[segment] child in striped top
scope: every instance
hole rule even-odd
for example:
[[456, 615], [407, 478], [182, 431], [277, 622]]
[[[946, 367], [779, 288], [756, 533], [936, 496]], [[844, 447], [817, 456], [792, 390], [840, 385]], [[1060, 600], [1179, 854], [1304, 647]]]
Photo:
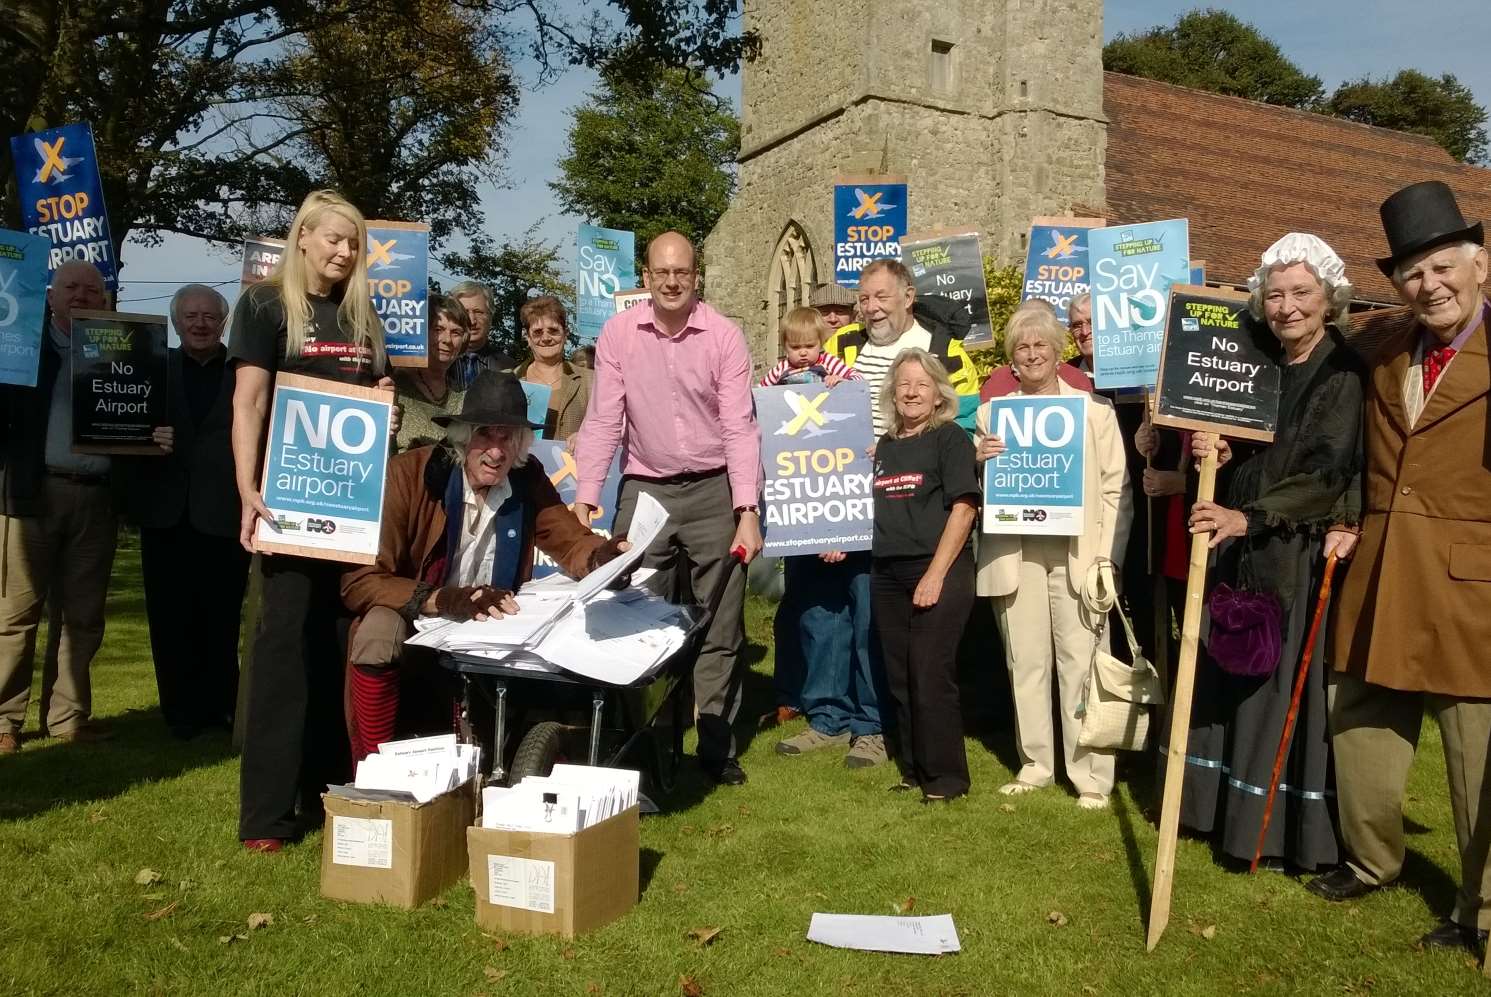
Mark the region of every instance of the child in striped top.
[[766, 387], [784, 384], [800, 384], [821, 381], [830, 388], [845, 380], [862, 380], [862, 376], [838, 358], [821, 349], [831, 332], [819, 311], [810, 307], [798, 307], [789, 312], [782, 322], [785, 357], [761, 378], [759, 386]]

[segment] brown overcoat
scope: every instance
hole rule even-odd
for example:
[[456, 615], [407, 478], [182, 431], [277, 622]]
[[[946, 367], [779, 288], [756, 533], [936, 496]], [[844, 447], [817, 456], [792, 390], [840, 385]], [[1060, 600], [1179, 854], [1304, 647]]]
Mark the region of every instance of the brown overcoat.
[[1491, 474], [1491, 454], [1488, 450], [1488, 398], [1491, 382], [1485, 320], [1442, 374], [1416, 423], [1410, 428], [1402, 389], [1423, 329], [1417, 326], [1388, 340], [1374, 361], [1367, 391], [1363, 424], [1365, 455], [1363, 534], [1338, 595], [1334, 628], [1334, 666], [1379, 686], [1471, 698], [1491, 698]]
[[[388, 607], [411, 617], [416, 595], [428, 592], [429, 586], [422, 583], [434, 561], [445, 556], [447, 515], [443, 505], [446, 485], [453, 470], [459, 473], [441, 446], [426, 446], [397, 455], [389, 461], [380, 544], [376, 562], [344, 573], [340, 589], [347, 608], [359, 618], [375, 607]], [[514, 490], [526, 490], [528, 508], [525, 518], [519, 581], [531, 578], [534, 547], [545, 551], [565, 573], [577, 578], [587, 573], [590, 554], [605, 543], [604, 538], [582, 527], [558, 494], [538, 460], [532, 457], [525, 465], [513, 468], [508, 477]]]

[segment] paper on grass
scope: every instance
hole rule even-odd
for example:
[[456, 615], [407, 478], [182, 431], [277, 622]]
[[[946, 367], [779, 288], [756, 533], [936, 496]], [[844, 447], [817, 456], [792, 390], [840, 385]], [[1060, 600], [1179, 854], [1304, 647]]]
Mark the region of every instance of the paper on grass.
[[938, 955], [961, 951], [958, 935], [950, 914], [915, 917], [814, 913], [807, 934], [807, 940], [835, 947], [869, 951]]

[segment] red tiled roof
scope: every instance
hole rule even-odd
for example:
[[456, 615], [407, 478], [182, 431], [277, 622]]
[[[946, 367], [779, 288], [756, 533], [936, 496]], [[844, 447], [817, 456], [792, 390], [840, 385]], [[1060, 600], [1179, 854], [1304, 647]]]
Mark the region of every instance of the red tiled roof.
[[1458, 163], [1431, 139], [1315, 114], [1108, 72], [1104, 74], [1104, 107], [1109, 118], [1106, 181], [1109, 222], [1190, 218], [1191, 257], [1206, 260], [1208, 281], [1242, 284], [1255, 271], [1261, 252], [1286, 231], [1299, 230], [1319, 235], [1342, 256], [1359, 299], [1396, 305], [1398, 296], [1373, 261], [1387, 252], [1377, 208], [1390, 193], [1417, 180], [1439, 179], [1451, 186], [1467, 219], [1491, 221], [1491, 171]]

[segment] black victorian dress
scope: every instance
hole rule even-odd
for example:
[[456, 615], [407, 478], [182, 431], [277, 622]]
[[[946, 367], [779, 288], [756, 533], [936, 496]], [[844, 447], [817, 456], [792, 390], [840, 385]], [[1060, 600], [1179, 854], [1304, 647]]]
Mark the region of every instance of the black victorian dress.
[[[1181, 823], [1195, 832], [1215, 835], [1217, 844], [1229, 857], [1252, 861], [1273, 767], [1324, 570], [1322, 547], [1325, 533], [1332, 524], [1357, 524], [1360, 519], [1360, 434], [1365, 367], [1333, 328], [1303, 363], [1282, 365], [1278, 431], [1272, 445], [1233, 444], [1234, 456], [1220, 481], [1217, 502], [1248, 515], [1248, 534], [1224, 542], [1217, 550], [1209, 589], [1222, 581], [1236, 588], [1273, 593], [1283, 608], [1279, 666], [1268, 677], [1242, 677], [1221, 670], [1205, 650], [1207, 631], [1205, 613], [1187, 753]], [[1289, 753], [1284, 764], [1263, 853], [1305, 870], [1334, 866], [1341, 860], [1327, 711], [1325, 626], [1320, 627]]]

